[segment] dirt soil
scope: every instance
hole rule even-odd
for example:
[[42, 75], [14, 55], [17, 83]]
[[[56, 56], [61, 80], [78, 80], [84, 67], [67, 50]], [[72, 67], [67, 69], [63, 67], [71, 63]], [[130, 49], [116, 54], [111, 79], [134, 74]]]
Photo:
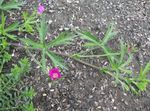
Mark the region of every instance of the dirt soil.
[[[78, 63], [66, 57], [65, 62], [69, 65], [69, 70], [65, 71], [62, 71], [63, 79], [61, 79], [56, 82], [51, 82], [48, 78], [47, 80], [47, 75], [40, 73], [39, 69], [35, 68], [31, 74], [30, 77], [26, 78], [25, 83], [34, 87], [37, 93], [36, 97], [34, 99], [34, 104], [38, 111], [150, 111], [150, 86], [147, 91], [143, 93], [139, 96], [136, 96], [130, 93], [123, 92], [121, 88], [113, 84], [112, 78], [107, 75], [101, 74], [95, 70], [91, 68]], [[53, 37], [63, 30], [67, 30], [72, 28], [76, 28], [85, 29], [90, 31], [96, 35], [102, 38], [106, 30], [108, 25], [113, 21], [116, 25], [116, 29], [118, 33], [117, 37], [124, 39], [124, 41], [133, 45], [136, 45], [139, 51], [135, 56], [135, 64], [139, 63], [139, 62], [143, 65], [150, 60], [150, 0], [47, 0], [44, 4], [46, 8], [46, 15], [48, 20], [49, 26], [49, 32], [48, 37]], [[67, 53], [77, 52], [81, 50], [81, 45], [82, 41], [76, 41], [71, 47], [65, 48], [58, 47], [57, 51], [64, 52], [69, 52]], [[37, 0], [26, 0], [26, 4], [23, 10], [30, 9], [34, 8], [37, 4]], [[116, 44], [115, 40], [112, 45]]]

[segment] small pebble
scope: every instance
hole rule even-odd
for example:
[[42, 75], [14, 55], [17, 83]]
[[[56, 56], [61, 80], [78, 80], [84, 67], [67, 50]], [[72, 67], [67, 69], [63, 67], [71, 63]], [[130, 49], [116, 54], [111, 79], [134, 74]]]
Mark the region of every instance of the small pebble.
[[47, 96], [47, 94], [45, 93], [43, 93], [43, 96]]
[[54, 92], [54, 89], [49, 90], [52, 92]]
[[114, 105], [114, 109], [117, 109], [116, 105], [115, 107]]

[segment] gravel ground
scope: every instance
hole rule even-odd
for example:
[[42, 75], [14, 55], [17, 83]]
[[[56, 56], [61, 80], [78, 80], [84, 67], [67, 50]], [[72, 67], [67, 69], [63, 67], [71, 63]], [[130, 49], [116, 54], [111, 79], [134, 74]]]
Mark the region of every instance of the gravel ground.
[[[124, 93], [121, 88], [115, 87], [110, 77], [106, 75], [100, 74], [95, 70], [71, 60], [66, 57], [66, 61], [69, 65], [69, 71], [62, 71], [64, 78], [56, 82], [50, 82], [50, 80], [46, 79], [47, 76], [42, 74], [36, 69], [32, 72], [32, 76], [25, 81], [28, 84], [33, 85], [37, 92], [37, 94], [34, 99], [34, 103], [38, 111], [102, 111], [150, 111], [150, 88], [140, 96], [136, 96], [129, 93]], [[102, 37], [106, 31], [107, 27], [112, 21], [115, 22], [118, 33], [117, 37], [125, 40], [128, 44], [136, 45], [139, 51], [135, 56], [135, 64], [140, 61], [143, 65], [150, 60], [150, 0], [49, 0], [46, 3], [45, 1], [46, 13], [50, 27], [49, 30], [49, 36], [52, 37], [57, 34], [61, 31], [76, 27], [77, 28], [89, 30], [99, 37]], [[67, 51], [72, 52], [80, 50], [81, 41], [76, 42], [77, 46], [73, 46], [68, 49], [62, 48], [63, 49], [58, 48], [57, 50], [63, 51]], [[28, 7], [35, 7], [36, 2], [32, 0], [28, 0], [25, 8]], [[116, 44], [115, 40], [112, 44]]]

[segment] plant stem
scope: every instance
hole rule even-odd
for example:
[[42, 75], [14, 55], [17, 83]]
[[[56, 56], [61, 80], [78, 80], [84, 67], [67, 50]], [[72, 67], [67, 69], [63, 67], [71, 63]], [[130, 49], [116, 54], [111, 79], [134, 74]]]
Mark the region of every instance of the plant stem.
[[72, 59], [85, 65], [93, 68], [99, 70], [100, 68], [99, 67], [86, 62], [71, 56], [63, 53], [53, 52], [54, 53], [58, 55], [64, 56]]
[[82, 51], [76, 54], [82, 54], [87, 53], [93, 50], [99, 49], [99, 47], [95, 47], [84, 51]]
[[110, 54], [97, 55], [80, 55], [81, 59], [82, 58], [95, 57], [96, 58], [103, 57], [111, 55], [119, 55], [121, 53], [108, 53]]
[[4, 59], [0, 65], [0, 75], [2, 72], [3, 66], [5, 62]]
[[45, 47], [42, 51], [42, 60], [41, 58], [42, 68], [43, 72], [46, 73], [46, 57], [44, 56], [46, 56], [45, 52], [46, 54]]
[[43, 66], [37, 61], [39, 60], [36, 60], [28, 49], [26, 49], [26, 50], [29, 55], [30, 56], [34, 59], [32, 60], [41, 67]]
[[9, 109], [13, 110], [11, 109], [17, 109], [18, 107], [19, 106], [15, 107], [10, 107], [4, 108], [0, 108], [0, 111], [11, 110]]

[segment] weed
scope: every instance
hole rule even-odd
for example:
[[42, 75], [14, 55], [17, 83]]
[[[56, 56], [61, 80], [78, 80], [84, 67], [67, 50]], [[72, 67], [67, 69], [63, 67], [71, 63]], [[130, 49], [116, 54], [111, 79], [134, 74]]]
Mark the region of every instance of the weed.
[[[128, 53], [128, 49], [120, 39], [120, 50], [118, 51], [116, 51], [107, 46], [108, 41], [109, 41], [114, 38], [114, 36], [118, 33], [113, 31], [114, 30], [114, 26], [113, 24], [109, 26], [107, 31], [103, 39], [101, 40], [96, 37], [89, 32], [85, 31], [81, 31], [81, 30], [75, 32], [82, 38], [88, 41], [84, 44], [84, 46], [93, 50], [93, 49], [98, 48], [103, 50], [103, 54], [95, 55], [87, 55], [86, 51], [84, 53], [80, 54], [82, 53], [73, 54], [75, 55], [71, 56], [77, 59], [85, 58], [92, 58], [94, 57], [99, 58], [103, 57], [107, 58], [108, 62], [108, 65], [104, 67], [99, 67], [91, 65], [92, 67], [96, 67], [98, 69], [102, 72], [110, 75], [115, 79], [115, 83], [118, 84], [120, 83], [123, 89], [127, 91], [129, 91], [129, 90], [135, 94], [139, 94], [139, 92], [147, 90], [146, 89], [146, 87], [150, 81], [150, 80], [148, 80], [146, 75], [150, 69], [150, 63], [148, 63], [144, 69], [143, 71], [141, 67], [141, 69], [140, 73], [138, 77], [136, 77], [133, 75], [133, 71], [130, 69], [129, 69], [131, 62], [132, 64], [133, 53], [129, 52]], [[86, 55], [84, 54], [85, 53], [86, 53]]]
[[11, 55], [7, 52], [8, 50], [8, 44], [5, 38], [1, 38], [0, 41], [0, 75], [2, 72], [4, 64], [10, 60], [11, 59]]
[[35, 30], [35, 28], [34, 28], [37, 22], [36, 23], [37, 15], [36, 17], [36, 12], [34, 12], [30, 15], [29, 13], [25, 11], [26, 12], [23, 12], [22, 16], [23, 20], [23, 24], [20, 25], [22, 26], [18, 29], [22, 32], [23, 31], [24, 32], [33, 33]]
[[[14, 65], [14, 68], [11, 69], [11, 73], [9, 74], [1, 74], [0, 77], [0, 111], [17, 111], [15, 110], [24, 111], [29, 111], [28, 108], [31, 111], [35, 111], [35, 110], [31, 101], [33, 97], [34, 95], [35, 97], [35, 93], [32, 87], [24, 87], [20, 85], [24, 84], [21, 82], [21, 77], [30, 70], [30, 64], [27, 58], [26, 58], [19, 60], [19, 65]], [[19, 86], [19, 90], [18, 88]], [[28, 107], [29, 106], [31, 107]]]
[[4, 0], [0, 0], [0, 10], [8, 11], [14, 9], [19, 9], [23, 4], [23, 2], [18, 2], [14, 0], [12, 0], [9, 2], [5, 0], [4, 2]]
[[7, 26], [6, 25], [6, 15], [5, 17], [3, 12], [2, 11], [1, 17], [0, 30], [0, 35], [3, 37], [8, 37], [9, 39], [16, 40], [16, 38], [17, 36], [10, 33], [16, 31], [17, 31], [19, 26], [19, 22], [15, 22]]
[[39, 41], [36, 41], [36, 42], [28, 38], [26, 39], [21, 39], [21, 40], [27, 47], [31, 49], [40, 50], [41, 52], [41, 59], [40, 61], [35, 59], [35, 62], [39, 65], [40, 65], [43, 71], [43, 72], [47, 73], [45, 72], [46, 70], [46, 56], [50, 58], [52, 60], [53, 64], [55, 67], [59, 66], [59, 67], [67, 69], [66, 68], [64, 62], [63, 64], [63, 59], [59, 56], [54, 53], [54, 52], [49, 50], [49, 49], [55, 47], [53, 46], [65, 45], [63, 44], [68, 44], [73, 40], [74, 34], [73, 34], [70, 32], [63, 32], [54, 39], [48, 42], [46, 42], [46, 36], [48, 28], [48, 27], [45, 21], [45, 17], [43, 15], [40, 25], [37, 25], [39, 34]]

